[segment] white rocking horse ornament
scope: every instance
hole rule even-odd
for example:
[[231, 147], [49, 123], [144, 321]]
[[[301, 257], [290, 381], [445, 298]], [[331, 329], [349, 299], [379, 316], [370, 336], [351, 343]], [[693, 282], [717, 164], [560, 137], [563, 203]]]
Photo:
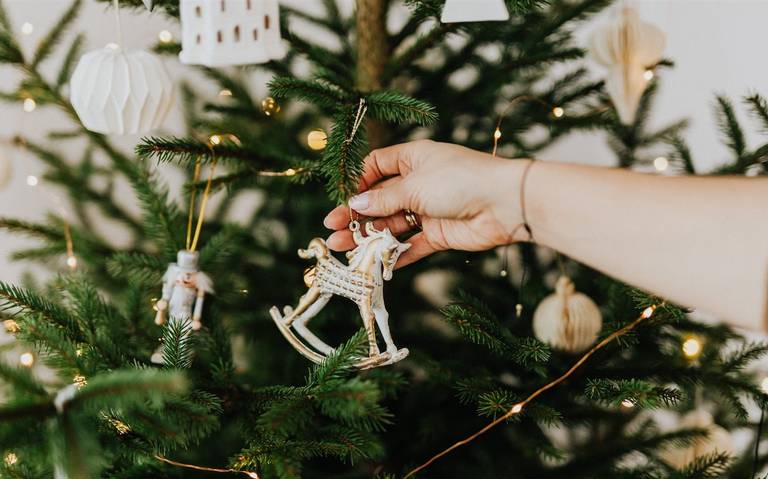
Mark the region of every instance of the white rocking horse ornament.
[[[335, 350], [307, 329], [307, 323], [323, 309], [334, 294], [354, 301], [359, 308], [369, 343], [369, 357], [358, 360], [355, 366], [361, 369], [367, 369], [392, 364], [405, 358], [409, 353], [408, 349], [398, 349], [392, 340], [383, 295], [383, 282], [391, 279], [394, 267], [400, 255], [411, 245], [399, 242], [388, 229], [376, 230], [371, 223], [365, 223], [366, 237], [361, 234], [358, 221], [352, 221], [350, 225], [357, 248], [347, 253], [349, 265], [345, 265], [331, 255], [323, 239], [317, 238], [310, 241], [308, 248], [297, 251], [300, 257], [306, 259], [314, 258], [318, 262], [305, 273], [305, 282], [309, 289], [301, 298], [295, 309], [289, 306], [285, 307], [282, 315], [277, 307], [271, 308], [270, 313], [283, 335], [297, 351], [315, 363], [319, 363]], [[376, 325], [386, 344], [385, 352], [380, 352], [376, 336]], [[294, 331], [309, 344], [305, 343], [295, 335]]]

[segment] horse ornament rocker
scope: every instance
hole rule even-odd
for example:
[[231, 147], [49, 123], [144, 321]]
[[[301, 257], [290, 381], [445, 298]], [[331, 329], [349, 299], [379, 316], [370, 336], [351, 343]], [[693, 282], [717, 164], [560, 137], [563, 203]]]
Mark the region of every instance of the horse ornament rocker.
[[[301, 298], [296, 308], [285, 306], [282, 315], [277, 307], [272, 307], [270, 313], [282, 334], [297, 351], [316, 364], [322, 361], [335, 350], [310, 331], [306, 324], [320, 312], [334, 295], [349, 299], [357, 304], [366, 331], [369, 345], [369, 356], [359, 358], [355, 365], [358, 369], [367, 369], [392, 364], [405, 358], [409, 353], [408, 349], [397, 349], [390, 333], [388, 318], [383, 296], [383, 282], [391, 279], [394, 267], [400, 255], [409, 248], [410, 244], [399, 242], [388, 229], [377, 231], [369, 221], [365, 226], [366, 236], [360, 232], [360, 224], [353, 220], [350, 225], [356, 248], [346, 254], [349, 264], [345, 265], [331, 254], [323, 239], [317, 238], [311, 240], [307, 249], [300, 249], [297, 254], [304, 259], [315, 259], [317, 263], [305, 272], [305, 283], [309, 289]], [[376, 325], [386, 345], [386, 350], [381, 352], [377, 343]]]

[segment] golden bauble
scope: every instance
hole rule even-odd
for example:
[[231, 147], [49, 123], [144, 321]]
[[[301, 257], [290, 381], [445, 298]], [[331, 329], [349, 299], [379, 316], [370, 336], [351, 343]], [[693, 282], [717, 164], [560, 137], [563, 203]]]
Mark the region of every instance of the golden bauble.
[[281, 111], [281, 107], [275, 99], [271, 97], [267, 97], [261, 102], [262, 110], [266, 116], [270, 116], [275, 115]]
[[534, 313], [533, 322], [534, 335], [541, 341], [550, 345], [554, 348], [573, 353], [582, 352], [595, 342], [602, 327], [602, 315], [596, 304], [586, 295], [576, 292], [572, 282], [567, 276], [561, 276], [557, 281], [555, 293], [545, 298], [539, 305]]
[[309, 132], [307, 136], [307, 143], [310, 149], [318, 151], [322, 150], [326, 147], [328, 138], [324, 130], [320, 129], [316, 129]]

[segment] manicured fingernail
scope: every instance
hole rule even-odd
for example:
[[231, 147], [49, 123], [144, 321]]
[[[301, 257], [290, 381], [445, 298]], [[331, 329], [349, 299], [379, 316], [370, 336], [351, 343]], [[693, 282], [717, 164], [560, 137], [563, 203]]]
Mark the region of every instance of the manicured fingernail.
[[330, 214], [324, 218], [323, 223], [324, 226], [329, 229], [332, 229], [329, 222], [330, 220]]
[[370, 192], [365, 192], [361, 194], [353, 197], [349, 199], [349, 205], [352, 209], [360, 211], [369, 208], [369, 202]]

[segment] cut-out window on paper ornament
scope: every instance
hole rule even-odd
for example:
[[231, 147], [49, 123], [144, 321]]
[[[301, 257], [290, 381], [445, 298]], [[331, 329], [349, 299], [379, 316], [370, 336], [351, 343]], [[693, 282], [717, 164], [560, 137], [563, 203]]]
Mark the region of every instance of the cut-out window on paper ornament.
[[279, 18], [279, 6], [277, 0], [179, 0], [182, 31], [182, 50], [179, 57], [183, 63], [216, 67], [234, 65], [259, 64], [282, 58], [286, 52], [281, 38]]

